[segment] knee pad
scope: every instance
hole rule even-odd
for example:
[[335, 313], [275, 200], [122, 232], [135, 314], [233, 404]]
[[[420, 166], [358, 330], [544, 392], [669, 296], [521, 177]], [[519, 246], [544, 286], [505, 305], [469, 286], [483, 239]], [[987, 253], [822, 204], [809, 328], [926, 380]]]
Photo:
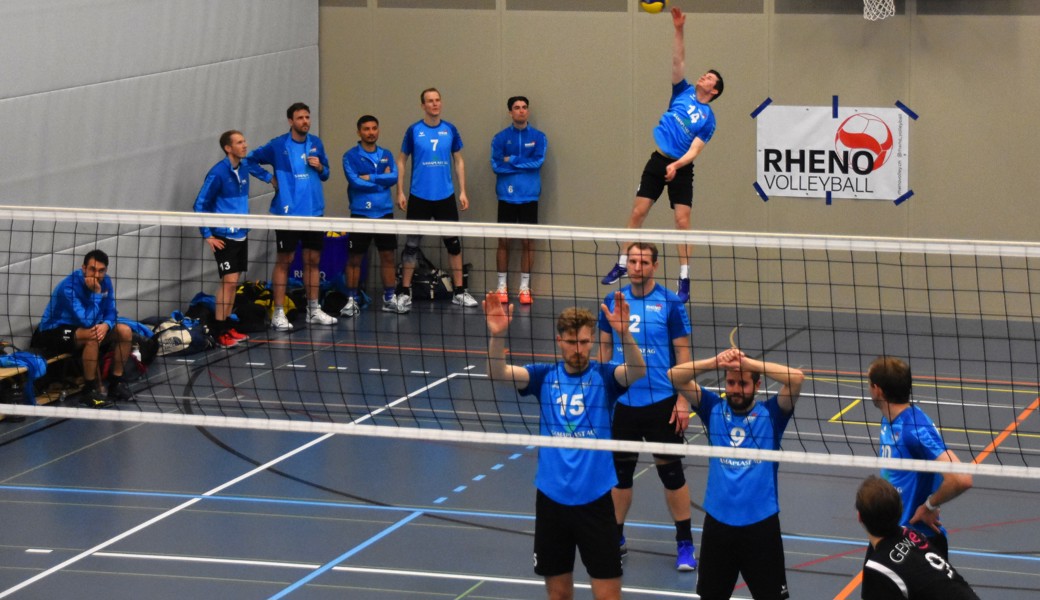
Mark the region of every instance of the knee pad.
[[634, 474], [637, 463], [636, 455], [630, 458], [626, 457], [615, 457], [614, 464], [618, 482], [615, 486], [620, 489], [631, 489], [633, 486]]
[[452, 237], [448, 237], [443, 240], [446, 249], [449, 255], [456, 256], [460, 254], [462, 250], [460, 238], [456, 236]]
[[659, 477], [666, 490], [673, 491], [682, 488], [686, 483], [684, 472], [681, 460], [678, 460], [664, 464], [656, 465]]
[[402, 252], [402, 261], [404, 264], [413, 265], [417, 264], [417, 258], [419, 250], [417, 239], [413, 245], [412, 236], [409, 236]]

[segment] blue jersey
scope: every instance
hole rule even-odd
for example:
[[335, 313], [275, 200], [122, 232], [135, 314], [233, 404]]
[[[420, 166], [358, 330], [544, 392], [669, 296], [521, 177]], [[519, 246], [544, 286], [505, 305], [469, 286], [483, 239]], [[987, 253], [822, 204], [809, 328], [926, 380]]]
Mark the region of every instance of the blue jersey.
[[[308, 134], [302, 143], [293, 140], [289, 132], [252, 151], [247, 157], [250, 173], [266, 182], [270, 182], [273, 176], [257, 165], [272, 165], [278, 182], [278, 190], [272, 200], [270, 208], [271, 214], [310, 217], [323, 216], [325, 204], [322, 183], [328, 179], [330, 172], [327, 156], [321, 140], [316, 136]], [[320, 171], [308, 166], [307, 159], [312, 156], [317, 157], [321, 165]]]
[[490, 161], [493, 171], [497, 174], [496, 191], [498, 199], [510, 203], [518, 204], [536, 201], [540, 198], [541, 186], [540, 170], [544, 162], [547, 148], [547, 139], [543, 133], [529, 125], [522, 130], [511, 125], [497, 134], [492, 140]]
[[70, 325], [80, 328], [89, 328], [104, 323], [111, 329], [115, 324], [117, 315], [114, 287], [110, 277], [106, 276], [101, 282], [101, 291], [97, 294], [87, 287], [83, 270], [78, 269], [62, 280], [52, 293], [51, 298], [44, 312], [39, 330], [44, 331], [55, 329], [62, 325]]
[[[778, 463], [746, 459], [710, 458], [704, 506], [706, 512], [719, 521], [732, 526], [747, 526], [779, 513], [777, 474]], [[734, 414], [724, 399], [714, 392], [702, 388], [700, 404], [697, 411], [708, 432], [709, 443], [714, 446], [772, 450], [778, 450], [784, 432], [793, 412], [785, 412], [778, 404], [778, 396], [774, 395], [763, 402], [756, 402], [747, 414]]]
[[409, 127], [404, 136], [401, 152], [412, 157], [412, 165], [410, 185], [410, 194], [423, 199], [433, 201], [447, 199], [455, 193], [452, 177], [453, 154], [459, 152], [463, 147], [462, 139], [454, 125], [442, 120], [438, 126], [431, 127], [421, 120]]
[[[248, 167], [240, 162], [239, 169], [234, 169], [231, 165], [230, 159], [226, 157], [210, 169], [194, 203], [193, 210], [200, 213], [249, 214], [249, 176]], [[218, 236], [235, 240], [244, 240], [249, 229], [229, 227], [212, 228], [208, 227], [200, 227], [203, 238]]]
[[[616, 399], [625, 389], [614, 378], [615, 366], [591, 361], [589, 367], [580, 374], [569, 374], [562, 363], [525, 365], [530, 377], [528, 385], [518, 393], [537, 397], [540, 405], [540, 434], [545, 436], [606, 439], [611, 438], [611, 417]], [[586, 504], [604, 495], [617, 483], [612, 453], [603, 451], [543, 447], [538, 451], [538, 468], [535, 482], [538, 489], [557, 503], [574, 506]]]
[[[394, 206], [390, 190], [398, 181], [396, 162], [390, 151], [377, 146], [375, 151], [371, 153], [365, 151], [360, 142], [356, 146], [344, 153], [342, 160], [343, 169], [348, 183], [348, 193], [351, 215], [372, 218], [380, 218], [392, 213]], [[361, 175], [367, 175], [369, 180], [361, 179]]]
[[[618, 401], [623, 404], [636, 407], [646, 406], [663, 400], [675, 394], [673, 387], [667, 376], [667, 370], [675, 365], [675, 355], [672, 340], [690, 335], [692, 329], [686, 309], [675, 293], [657, 283], [648, 295], [636, 299], [631, 292], [631, 286], [626, 286], [621, 290], [630, 307], [629, 329], [643, 354], [647, 368], [647, 375], [636, 381]], [[599, 318], [599, 330], [613, 335], [613, 363], [620, 364], [623, 360], [623, 347], [620, 337], [611, 327], [605, 315], [601, 312]], [[614, 309], [614, 294], [609, 294], [604, 301], [610, 311]]]
[[654, 132], [655, 141], [660, 151], [670, 158], [677, 159], [683, 156], [689, 149], [695, 138], [701, 139], [705, 144], [710, 141], [715, 131], [716, 125], [715, 117], [709, 105], [698, 101], [695, 88], [685, 79], [674, 85], [668, 109], [662, 116]]
[[[947, 448], [940, 434], [930, 417], [913, 404], [897, 416], [893, 422], [889, 422], [886, 416], [882, 418], [880, 436], [880, 449], [879, 456], [884, 457], [929, 460], [934, 460], [944, 453]], [[908, 522], [918, 507], [941, 485], [942, 476], [936, 473], [882, 469], [882, 476], [899, 491], [903, 504], [903, 513], [900, 525], [915, 529], [930, 538], [935, 535], [934, 530], [922, 523], [912, 525]]]

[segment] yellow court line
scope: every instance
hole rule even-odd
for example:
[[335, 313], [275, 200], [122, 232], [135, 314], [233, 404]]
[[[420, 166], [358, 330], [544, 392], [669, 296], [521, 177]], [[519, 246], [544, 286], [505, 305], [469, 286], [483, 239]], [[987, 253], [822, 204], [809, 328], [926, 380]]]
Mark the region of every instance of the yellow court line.
[[843, 415], [861, 402], [862, 400], [861, 398], [857, 398], [857, 399], [844, 409], [839, 412], [829, 419], [828, 421], [833, 423], [839, 420]]
[[[1023, 389], [986, 387], [944, 384], [943, 385], [935, 384], [919, 383], [915, 381], [914, 386], [918, 388], [957, 390], [1013, 393], [1027, 394], [1031, 396], [1035, 395], [1035, 390]], [[812, 381], [834, 383], [850, 383], [867, 384], [865, 379], [810, 376], [806, 378]]]

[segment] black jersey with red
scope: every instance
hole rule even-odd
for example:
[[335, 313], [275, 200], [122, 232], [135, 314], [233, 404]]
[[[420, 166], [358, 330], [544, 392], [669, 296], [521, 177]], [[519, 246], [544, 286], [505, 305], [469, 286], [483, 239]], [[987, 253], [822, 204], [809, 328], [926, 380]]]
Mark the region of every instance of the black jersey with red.
[[920, 600], [928, 599], [943, 600], [978, 600], [978, 597], [968, 584], [942, 556], [937, 548], [931, 548], [928, 538], [915, 531], [903, 527], [902, 534], [882, 539], [875, 548], [868, 546], [863, 571], [862, 598], [866, 600], [882, 600], [897, 599]]

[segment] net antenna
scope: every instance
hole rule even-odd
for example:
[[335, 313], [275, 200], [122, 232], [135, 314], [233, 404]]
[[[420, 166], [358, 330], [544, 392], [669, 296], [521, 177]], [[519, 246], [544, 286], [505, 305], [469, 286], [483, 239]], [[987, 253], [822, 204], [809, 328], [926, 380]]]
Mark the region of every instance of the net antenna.
[[864, 18], [871, 21], [878, 21], [896, 15], [895, 0], [864, 0]]

